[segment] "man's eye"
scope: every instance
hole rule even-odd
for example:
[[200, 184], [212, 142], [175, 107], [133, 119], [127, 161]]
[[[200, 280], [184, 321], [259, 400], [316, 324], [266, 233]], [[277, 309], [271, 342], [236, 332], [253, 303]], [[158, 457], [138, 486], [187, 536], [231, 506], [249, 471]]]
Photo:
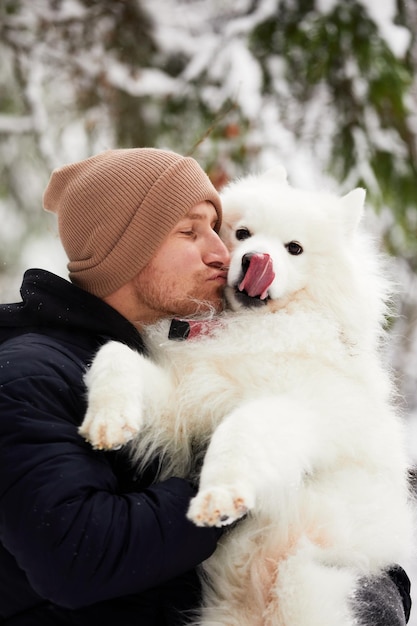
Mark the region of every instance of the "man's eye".
[[235, 235], [237, 240], [241, 241], [251, 237], [251, 235], [250, 231], [246, 228], [240, 228], [236, 230]]
[[288, 250], [289, 254], [294, 255], [294, 256], [299, 255], [303, 252], [303, 248], [302, 247], [298, 242], [292, 241], [287, 244], [285, 244], [286, 249]]

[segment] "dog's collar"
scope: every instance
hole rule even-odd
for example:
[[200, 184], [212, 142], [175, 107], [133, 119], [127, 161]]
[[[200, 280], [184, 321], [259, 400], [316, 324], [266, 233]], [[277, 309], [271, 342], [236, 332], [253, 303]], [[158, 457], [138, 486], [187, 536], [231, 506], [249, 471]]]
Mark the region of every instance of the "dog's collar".
[[213, 327], [213, 321], [185, 320], [174, 318], [171, 322], [168, 335], [168, 339], [176, 341], [181, 341], [193, 339], [210, 334]]

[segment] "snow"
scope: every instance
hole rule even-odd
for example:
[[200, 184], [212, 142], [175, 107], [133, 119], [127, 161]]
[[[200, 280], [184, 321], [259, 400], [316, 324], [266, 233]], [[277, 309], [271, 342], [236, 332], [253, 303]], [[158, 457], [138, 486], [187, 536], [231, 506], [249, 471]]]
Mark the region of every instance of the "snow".
[[106, 78], [113, 86], [123, 89], [128, 93], [135, 96], [143, 96], [147, 95], [160, 96], [165, 96], [173, 94], [177, 92], [179, 86], [178, 81], [171, 78], [164, 72], [156, 68], [146, 68], [141, 71], [134, 77], [128, 67], [113, 59], [107, 67]]
[[0, 114], [0, 133], [4, 133], [17, 134], [30, 132], [33, 128], [33, 121], [32, 117], [26, 116], [9, 115], [5, 114]]
[[228, 97], [239, 104], [245, 115], [250, 119], [254, 119], [260, 112], [263, 101], [260, 94], [260, 89], [262, 82], [262, 78], [261, 71], [258, 64], [253, 58], [244, 42], [238, 39], [233, 39], [228, 43], [226, 43], [222, 49], [222, 54], [217, 56], [209, 70], [211, 79], [215, 82], [221, 82], [221, 87], [218, 92], [221, 101], [226, 101]]
[[[358, 0], [368, 14], [378, 27], [380, 33], [395, 56], [403, 58], [410, 44], [411, 38], [411, 32], [405, 28], [394, 23], [394, 19], [396, 15], [396, 0]], [[331, 13], [340, 0], [316, 0], [316, 6], [319, 11], [325, 14]]]
[[394, 55], [403, 58], [410, 44], [411, 38], [411, 32], [404, 27], [394, 24], [394, 19], [396, 15], [396, 0], [384, 0], [382, 3], [381, 0], [359, 0], [378, 27], [381, 34], [392, 51]]

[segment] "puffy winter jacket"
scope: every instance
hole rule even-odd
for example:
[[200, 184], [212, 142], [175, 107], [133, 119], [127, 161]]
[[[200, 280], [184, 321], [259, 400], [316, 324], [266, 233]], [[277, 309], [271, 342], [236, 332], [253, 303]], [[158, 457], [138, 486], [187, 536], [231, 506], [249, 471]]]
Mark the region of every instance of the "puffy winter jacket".
[[189, 612], [199, 601], [199, 587], [195, 567], [214, 551], [218, 535], [217, 530], [197, 528], [186, 520], [185, 512], [195, 489], [184, 479], [174, 478], [154, 485], [155, 467], [136, 479], [123, 451], [110, 453], [95, 451], [79, 436], [77, 430], [86, 409], [83, 375], [97, 348], [109, 339], [119, 340], [140, 351], [145, 351], [140, 336], [131, 324], [105, 303], [62, 279], [42, 270], [29, 270], [24, 277], [21, 303], [0, 306], [0, 623], [10, 626], [108, 625], [163, 626], [183, 624]]

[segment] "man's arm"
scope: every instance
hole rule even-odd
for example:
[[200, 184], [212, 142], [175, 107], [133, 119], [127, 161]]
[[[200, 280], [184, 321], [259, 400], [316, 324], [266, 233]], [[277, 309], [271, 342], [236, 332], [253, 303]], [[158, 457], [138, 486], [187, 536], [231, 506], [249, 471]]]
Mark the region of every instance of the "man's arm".
[[94, 451], [76, 432], [85, 407], [82, 387], [77, 388], [70, 384], [71, 380], [81, 380], [80, 372], [74, 371], [77, 365], [69, 359], [56, 359], [44, 349], [41, 362], [37, 365], [39, 350], [32, 355], [26, 354], [24, 367], [16, 354], [10, 354], [2, 359], [9, 364], [6, 376], [3, 368], [0, 404], [0, 530], [4, 547], [14, 556], [38, 594], [61, 606], [76, 608], [114, 597], [137, 593], [158, 585], [193, 568], [214, 551], [218, 535], [215, 530], [197, 528], [184, 516], [195, 489], [185, 480], [174, 478], [152, 486], [139, 493], [122, 493], [106, 454]]

